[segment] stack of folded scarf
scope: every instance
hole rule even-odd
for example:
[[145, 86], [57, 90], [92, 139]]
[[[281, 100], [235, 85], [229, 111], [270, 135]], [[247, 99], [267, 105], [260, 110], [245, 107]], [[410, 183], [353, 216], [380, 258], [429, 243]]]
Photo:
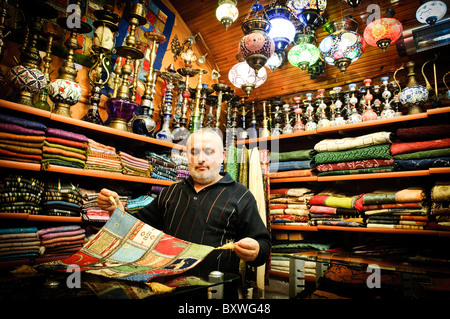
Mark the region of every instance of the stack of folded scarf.
[[396, 141], [391, 146], [391, 152], [394, 158], [394, 166], [396, 171], [421, 170], [437, 167], [450, 167], [450, 125], [435, 125], [421, 126], [410, 128], [401, 128], [397, 130]]
[[153, 169], [151, 176], [153, 178], [173, 181], [176, 180], [177, 175], [175, 163], [167, 156], [163, 154], [157, 154], [150, 151], [146, 151], [146, 156], [149, 162]]
[[20, 213], [24, 214], [39, 213], [41, 210], [41, 204], [43, 197], [44, 183], [32, 177], [20, 175], [13, 175], [15, 174], [1, 178], [0, 184], [0, 213]]
[[115, 147], [105, 145], [96, 141], [89, 139], [85, 169], [98, 170], [111, 172], [122, 173], [122, 164], [120, 160], [120, 157], [117, 153]]
[[44, 143], [46, 126], [41, 123], [12, 116], [3, 114], [0, 114], [0, 158], [2, 159], [40, 164], [42, 159], [42, 150]]
[[308, 200], [314, 195], [312, 190], [308, 188], [285, 188], [281, 189], [274, 189], [270, 190], [270, 194], [269, 215], [271, 223], [294, 223], [297, 225], [308, 225], [309, 215], [309, 210], [307, 204]]
[[393, 165], [394, 161], [390, 152], [391, 138], [391, 133], [382, 131], [355, 137], [349, 137], [338, 139], [325, 139], [316, 144], [313, 148], [318, 152], [314, 157], [315, 168], [318, 172], [318, 176], [358, 174], [373, 173], [390, 172], [394, 170]]
[[68, 225], [66, 226], [52, 227], [41, 229], [37, 232], [41, 244], [45, 249], [44, 257], [60, 257], [71, 256], [82, 248], [85, 242], [85, 230], [81, 226], [77, 225]]
[[110, 216], [108, 212], [100, 208], [97, 203], [98, 196], [98, 192], [94, 190], [88, 190], [80, 187], [79, 191], [82, 197], [82, 203], [83, 201], [82, 210], [82, 216], [84, 220], [91, 222], [104, 222], [108, 221]]
[[433, 219], [428, 225], [426, 229], [446, 230], [450, 230], [450, 182], [446, 181], [438, 181], [432, 186], [431, 191], [431, 203], [430, 214]]
[[57, 216], [77, 217], [81, 216], [82, 210], [83, 201], [82, 196], [78, 188], [70, 183], [62, 184], [64, 183], [57, 182], [59, 183], [47, 182], [45, 186], [44, 194], [42, 204], [42, 215]]
[[363, 194], [362, 197], [363, 209], [366, 219], [367, 227], [390, 228], [397, 229], [412, 229], [417, 230], [424, 229], [427, 224], [429, 218], [428, 213], [428, 207], [425, 203], [426, 198], [426, 194], [423, 188], [419, 187], [412, 187], [408, 188], [381, 190]]
[[313, 225], [348, 226], [355, 227], [364, 227], [364, 222], [362, 212], [362, 207], [360, 195], [355, 195], [347, 194], [340, 190], [328, 189], [330, 190], [325, 190], [311, 197], [309, 201], [310, 217], [310, 224]]
[[119, 154], [123, 169], [123, 174], [144, 177], [150, 177], [153, 169], [148, 160], [144, 158], [140, 158], [132, 155], [123, 151], [119, 151]]
[[172, 153], [171, 156], [172, 161], [175, 163], [175, 170], [177, 174], [176, 179], [177, 180], [182, 180], [190, 176], [190, 173], [188, 169], [188, 161], [185, 152], [181, 153]]
[[33, 259], [40, 256], [44, 250], [39, 241], [38, 230], [36, 227], [28, 227], [24, 228], [6, 228], [0, 229], [0, 261], [6, 261], [22, 259]]
[[42, 162], [45, 169], [49, 165], [56, 165], [73, 167], [78, 168], [84, 168], [86, 161], [86, 156], [88, 145], [88, 138], [84, 135], [54, 128], [48, 128], [45, 130], [46, 136], [43, 148], [43, 157]]
[[129, 199], [125, 208], [126, 208], [127, 212], [131, 214], [137, 213], [140, 209], [146, 206], [151, 203], [154, 199], [155, 197], [145, 194], [147, 195], [142, 195], [136, 198]]
[[269, 171], [269, 178], [283, 178], [287, 177], [312, 176], [312, 164], [311, 162], [316, 152], [312, 149], [308, 149], [306, 150], [299, 150], [287, 152], [270, 152]]

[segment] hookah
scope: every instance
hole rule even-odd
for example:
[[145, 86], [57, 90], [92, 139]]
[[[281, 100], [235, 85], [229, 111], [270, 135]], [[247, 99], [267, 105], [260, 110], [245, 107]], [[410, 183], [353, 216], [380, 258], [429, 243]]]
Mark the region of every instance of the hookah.
[[[274, 123], [273, 127], [271, 130], [271, 134], [272, 136], [276, 136], [282, 134], [283, 132], [283, 130], [281, 128], [281, 116], [282, 112], [280, 109], [282, 103], [280, 102], [282, 101], [274, 101], [273, 103], [275, 107], [275, 111], [272, 113], [274, 114], [273, 123]], [[269, 120], [268, 124], [270, 129], [271, 125], [269, 124], [273, 122], [271, 120]], [[271, 106], [270, 101], [269, 103], [269, 109]]]
[[306, 111], [307, 121], [305, 127], [305, 131], [316, 130], [317, 126], [317, 125], [314, 121], [314, 108], [312, 104], [312, 93], [306, 93], [307, 98], [306, 103], [307, 104]]
[[135, 116], [130, 120], [130, 124], [132, 132], [138, 134], [151, 137], [154, 133], [156, 127], [156, 123], [153, 118], [154, 107], [153, 103], [157, 78], [161, 73], [153, 68], [156, 59], [157, 47], [166, 41], [166, 37], [161, 33], [154, 31], [148, 31], [144, 34], [147, 39], [152, 41], [151, 51], [150, 54], [149, 69], [146, 78], [145, 89], [141, 99], [141, 103], [140, 103], [142, 114]]
[[263, 101], [263, 127], [260, 131], [259, 137], [269, 137], [270, 135], [270, 131], [268, 128], [268, 119], [266, 111], [266, 107], [267, 101]]
[[194, 133], [196, 131], [201, 128], [202, 124], [200, 121], [200, 105], [202, 93], [202, 75], [207, 73], [207, 71], [205, 70], [200, 69], [199, 72], [199, 78], [197, 87], [196, 92], [195, 104], [192, 116], [191, 115], [191, 120], [190, 133]]
[[47, 37], [47, 45], [45, 55], [42, 59], [44, 63], [42, 70], [45, 76], [47, 85], [38, 95], [37, 101], [34, 102], [34, 106], [37, 108], [42, 109], [47, 111], [51, 111], [51, 107], [47, 100], [48, 100], [48, 85], [50, 82], [50, 67], [52, 60], [51, 56], [51, 52], [53, 41], [59, 39], [58, 34], [58, 29], [57, 31], [58, 26], [52, 23], [48, 22], [44, 22], [44, 30], [43, 34]]
[[373, 101], [373, 96], [370, 92], [370, 88], [372, 81], [371, 79], [365, 79], [364, 82], [367, 91], [364, 97], [365, 105], [366, 108], [363, 114], [362, 119], [364, 121], [378, 120], [378, 115], [373, 111], [371, 104], [372, 99]]
[[[88, 78], [92, 87], [90, 101], [90, 107], [87, 113], [81, 120], [102, 125], [103, 123], [98, 112], [98, 106], [100, 102], [101, 95], [101, 91], [104, 86], [104, 84], [108, 82], [110, 77], [110, 59], [107, 55], [114, 48], [114, 32], [118, 31], [118, 27], [116, 24], [120, 21], [120, 17], [114, 13], [112, 7], [106, 5], [103, 10], [98, 10], [94, 11], [94, 15], [97, 19], [93, 23], [96, 28], [93, 44], [91, 50], [91, 58], [95, 61], [88, 73]], [[102, 75], [103, 69], [106, 73], [106, 77], [102, 79]]]
[[172, 130], [173, 138], [173, 143], [178, 143], [182, 141], [187, 135], [188, 131], [185, 127], [181, 127], [180, 124], [181, 117], [182, 113], [183, 97], [183, 93], [185, 90], [185, 82], [183, 81], [179, 81], [176, 88], [178, 100], [176, 104], [173, 120], [173, 132]]
[[248, 112], [246, 109], [245, 103], [245, 99], [243, 96], [239, 105], [241, 109], [241, 116], [242, 130], [240, 131], [238, 135], [238, 139], [243, 140], [247, 139], [249, 138], [249, 134], [246, 127], [246, 115]]
[[211, 128], [213, 125], [213, 119], [214, 117], [213, 112], [213, 108], [216, 104], [217, 106], [217, 96], [211, 95], [209, 95], [206, 100], [206, 104], [209, 105], [209, 110], [207, 115], [206, 116], [205, 124], [204, 127], [209, 128]]
[[248, 135], [249, 139], [256, 139], [258, 136], [258, 131], [256, 126], [257, 126], [255, 110], [255, 103], [256, 102], [252, 101], [252, 116], [250, 126], [248, 129]]
[[[145, 18], [145, 6], [141, 3], [128, 3], [125, 18], [130, 26], [124, 45], [116, 48], [116, 54], [120, 57], [118, 62], [120, 66], [122, 58], [126, 60], [120, 69], [120, 72], [116, 73], [114, 83], [114, 91], [111, 97], [105, 103], [108, 114], [111, 119], [109, 126], [124, 131], [129, 131], [128, 123], [132, 118], [139, 105], [130, 98], [130, 90], [133, 84], [130, 85], [129, 78], [133, 71], [131, 66], [132, 61], [141, 59], [145, 56], [140, 50], [136, 48], [136, 37], [135, 35], [137, 27], [143, 25], [147, 22]], [[121, 74], [121, 79], [118, 78]]]
[[230, 87], [228, 85], [221, 83], [217, 83], [212, 86], [212, 87], [218, 94], [216, 113], [216, 115], [215, 128], [220, 129], [220, 124], [221, 108], [223, 100], [223, 96], [224, 92], [230, 91]]
[[331, 126], [331, 124], [326, 115], [325, 111], [327, 107], [327, 106], [324, 101], [324, 94], [325, 90], [323, 89], [319, 89], [317, 94], [316, 97], [317, 98], [319, 102], [319, 106], [318, 107], [320, 111], [320, 118], [317, 125], [318, 128], [327, 127]]
[[342, 102], [340, 99], [340, 94], [342, 90], [342, 87], [334, 87], [333, 90], [335, 92], [336, 96], [335, 107], [336, 105], [335, 112], [336, 112], [335, 125], [338, 126], [346, 124], [346, 122], [342, 115]]
[[284, 104], [283, 107], [283, 111], [285, 114], [285, 125], [282, 132], [283, 134], [287, 133], [291, 133], [294, 131], [292, 125], [290, 124], [291, 122], [291, 120], [289, 116], [290, 109], [289, 104]]
[[385, 101], [383, 110], [380, 115], [381, 118], [392, 118], [396, 116], [394, 111], [391, 107], [389, 98], [390, 99], [392, 95], [390, 91], [388, 89], [388, 83], [389, 77], [385, 76], [387, 77], [382, 77], [381, 80], [382, 81], [384, 86], [384, 90], [382, 93], [382, 97], [383, 97]]
[[303, 111], [300, 106], [301, 101], [301, 97], [294, 97], [294, 99], [295, 105], [293, 106], [296, 120], [295, 124], [293, 128], [293, 132], [304, 131], [305, 129], [305, 127], [302, 121], [302, 113]]
[[158, 132], [157, 132], [155, 137], [160, 140], [164, 140], [169, 142], [173, 142], [173, 135], [170, 129], [170, 120], [172, 116], [172, 101], [174, 85], [173, 82], [182, 80], [182, 78], [176, 71], [173, 64], [170, 64], [167, 71], [161, 73], [160, 77], [167, 82], [166, 90], [164, 96], [163, 120], [162, 129]]
[[350, 124], [362, 122], [362, 117], [357, 111], [356, 106], [358, 102], [358, 98], [355, 96], [355, 92], [356, 84], [352, 82], [349, 86], [351, 94], [351, 96], [348, 101], [351, 105], [351, 113], [347, 120], [348, 123]]

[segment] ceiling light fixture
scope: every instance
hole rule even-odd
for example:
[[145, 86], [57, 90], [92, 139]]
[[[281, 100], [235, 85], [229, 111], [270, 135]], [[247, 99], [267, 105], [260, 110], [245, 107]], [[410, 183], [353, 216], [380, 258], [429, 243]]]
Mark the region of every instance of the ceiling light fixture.
[[420, 6], [416, 12], [416, 18], [419, 22], [433, 26], [434, 24], [445, 16], [447, 9], [446, 4], [442, 1], [431, 0], [433, 1], [427, 1]]
[[250, 67], [246, 61], [236, 63], [230, 70], [228, 76], [231, 83], [236, 87], [240, 88], [246, 92], [248, 97], [254, 89], [262, 85], [266, 81], [267, 77], [267, 70], [263, 67], [256, 71], [251, 67]]
[[377, 19], [368, 24], [365, 29], [363, 35], [365, 40], [369, 45], [373, 46], [377, 46], [385, 52], [388, 46], [396, 42], [400, 37], [403, 31], [403, 27], [399, 20], [393, 18], [394, 12], [392, 9], [388, 11], [391, 17]]
[[234, 0], [219, 0], [217, 9], [216, 10], [216, 16], [219, 21], [225, 26], [226, 30], [227, 30], [230, 25], [236, 20], [239, 14], [238, 10], [236, 6], [238, 1]]

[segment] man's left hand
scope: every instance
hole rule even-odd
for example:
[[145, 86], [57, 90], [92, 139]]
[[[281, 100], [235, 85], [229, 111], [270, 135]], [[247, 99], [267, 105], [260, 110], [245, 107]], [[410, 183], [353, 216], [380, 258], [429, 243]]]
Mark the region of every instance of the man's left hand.
[[234, 250], [237, 256], [241, 259], [245, 261], [251, 261], [255, 260], [259, 253], [259, 243], [255, 240], [251, 238], [247, 237], [246, 237], [235, 243], [234, 248]]

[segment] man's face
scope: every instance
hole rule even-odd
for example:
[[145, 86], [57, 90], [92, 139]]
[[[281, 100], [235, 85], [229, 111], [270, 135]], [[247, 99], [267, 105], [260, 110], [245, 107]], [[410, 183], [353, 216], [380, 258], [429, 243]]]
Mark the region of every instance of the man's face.
[[202, 134], [196, 134], [191, 137], [190, 144], [188, 147], [187, 157], [188, 161], [188, 167], [191, 175], [195, 182], [202, 184], [207, 184], [215, 180], [221, 169], [221, 164], [223, 160], [223, 153], [222, 149], [218, 143], [220, 142], [218, 138], [213, 135], [213, 133], [204, 133]]

